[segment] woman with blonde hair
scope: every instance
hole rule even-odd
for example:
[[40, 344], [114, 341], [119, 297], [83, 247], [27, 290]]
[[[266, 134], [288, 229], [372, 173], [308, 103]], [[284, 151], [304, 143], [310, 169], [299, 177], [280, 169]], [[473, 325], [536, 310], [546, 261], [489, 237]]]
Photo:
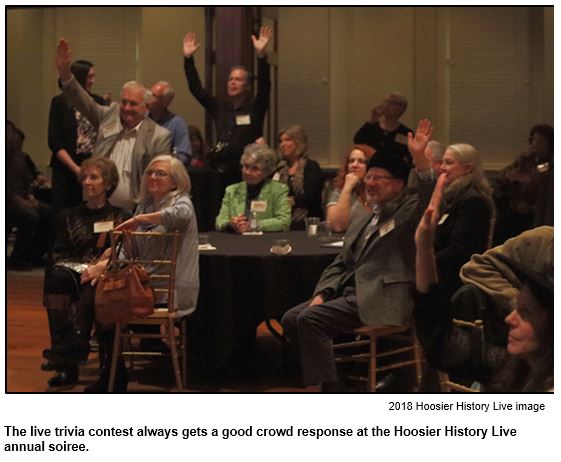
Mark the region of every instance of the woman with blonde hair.
[[[459, 274], [460, 268], [476, 253], [483, 253], [489, 246], [495, 214], [495, 208], [491, 194], [492, 190], [484, 174], [483, 168], [477, 150], [471, 145], [463, 143], [450, 145], [445, 151], [438, 174], [443, 177], [444, 187], [442, 203], [440, 207], [440, 219], [436, 230], [434, 243], [439, 279], [443, 288], [453, 294], [461, 285]], [[421, 159], [431, 136], [418, 143], [414, 142], [411, 134], [409, 140], [409, 148], [415, 159]], [[420, 124], [428, 122], [422, 120]]]
[[323, 179], [321, 168], [317, 162], [308, 158], [306, 153], [308, 145], [307, 135], [304, 129], [296, 124], [281, 130], [279, 134], [279, 149], [283, 158], [279, 165], [277, 172], [273, 178], [289, 186], [289, 198], [292, 208], [292, 218], [291, 229], [305, 229], [305, 217], [323, 217], [322, 201]]

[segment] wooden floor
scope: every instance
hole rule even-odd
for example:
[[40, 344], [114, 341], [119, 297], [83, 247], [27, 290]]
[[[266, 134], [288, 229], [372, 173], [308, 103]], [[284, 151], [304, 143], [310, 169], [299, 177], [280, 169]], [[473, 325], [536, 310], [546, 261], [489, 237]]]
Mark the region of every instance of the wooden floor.
[[[91, 354], [87, 364], [80, 367], [80, 381], [77, 385], [65, 388], [48, 388], [47, 381], [54, 373], [40, 370], [42, 350], [49, 346], [49, 340], [46, 311], [42, 305], [43, 270], [37, 269], [31, 272], [7, 272], [7, 392], [82, 392], [84, 387], [94, 382], [98, 373], [98, 360], [96, 354]], [[281, 350], [279, 342], [273, 338], [264, 326], [259, 327], [254, 372], [244, 378], [223, 380], [219, 383], [187, 383], [187, 391], [202, 392], [305, 392], [304, 388], [294, 386], [295, 380], [284, 378], [281, 369]], [[176, 391], [173, 376], [169, 361], [136, 362], [134, 370], [130, 371], [129, 392], [169, 392]]]

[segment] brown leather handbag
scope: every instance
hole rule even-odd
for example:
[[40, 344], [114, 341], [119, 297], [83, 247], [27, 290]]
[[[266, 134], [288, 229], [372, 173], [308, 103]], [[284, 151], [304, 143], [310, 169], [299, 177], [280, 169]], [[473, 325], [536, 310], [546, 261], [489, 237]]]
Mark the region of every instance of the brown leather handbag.
[[100, 277], [96, 287], [95, 300], [95, 317], [98, 322], [108, 324], [133, 322], [137, 319], [145, 318], [154, 312], [154, 295], [149, 276], [143, 266], [133, 260], [137, 257], [137, 252], [133, 244], [134, 240], [130, 232], [123, 232], [121, 242], [125, 247], [125, 254], [128, 258], [124, 260], [118, 259], [121, 245], [117, 250], [114, 246], [110, 262]]

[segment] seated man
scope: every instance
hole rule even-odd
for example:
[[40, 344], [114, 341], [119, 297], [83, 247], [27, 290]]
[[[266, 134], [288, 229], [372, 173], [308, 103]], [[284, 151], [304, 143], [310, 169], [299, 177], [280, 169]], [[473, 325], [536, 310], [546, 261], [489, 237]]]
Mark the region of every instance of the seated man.
[[[240, 233], [252, 230], [258, 230], [268, 232], [279, 232], [288, 230], [291, 220], [291, 211], [288, 199], [288, 187], [284, 184], [271, 180], [270, 175], [274, 172], [276, 165], [276, 156], [273, 150], [266, 145], [253, 143], [245, 147], [241, 160], [243, 181], [227, 187], [219, 214], [216, 219], [216, 229]], [[256, 222], [252, 224], [251, 220], [252, 214]]]
[[[404, 194], [404, 187], [410, 171], [408, 163], [394, 151], [382, 148], [369, 160], [367, 173], [364, 181], [369, 202], [374, 204], [373, 213], [352, 222], [346, 234], [343, 250], [323, 273], [315, 289], [312, 299], [289, 310], [282, 319], [284, 331], [293, 346], [299, 350], [305, 385], [320, 385], [322, 391], [338, 390], [337, 376], [332, 349], [332, 338], [338, 334], [350, 331], [365, 324], [403, 325], [409, 321], [413, 304], [410, 291], [414, 282], [414, 231], [421, 213], [427, 204], [433, 184], [430, 166], [427, 160], [417, 159], [416, 165], [421, 178], [419, 189], [422, 199]], [[428, 121], [424, 121], [425, 125], [420, 125], [416, 136], [429, 136], [432, 130]]]

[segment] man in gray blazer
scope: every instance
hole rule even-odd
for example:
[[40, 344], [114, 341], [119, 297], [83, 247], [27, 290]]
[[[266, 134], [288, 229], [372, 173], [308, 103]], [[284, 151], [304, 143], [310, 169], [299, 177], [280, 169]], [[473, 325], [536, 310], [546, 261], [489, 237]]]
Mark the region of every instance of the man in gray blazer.
[[[401, 155], [390, 148], [378, 149], [368, 164], [368, 170], [364, 180], [367, 196], [373, 208], [372, 214], [352, 222], [346, 234], [342, 251], [324, 271], [315, 289], [311, 300], [293, 308], [284, 315], [282, 322], [285, 334], [295, 349], [299, 350], [304, 383], [308, 385], [320, 385], [322, 391], [333, 391], [337, 389], [337, 376], [332, 350], [332, 338], [338, 334], [351, 331], [364, 324], [402, 325], [409, 321], [413, 303], [411, 292], [415, 279], [414, 263], [415, 259], [414, 233], [419, 219], [429, 200], [434, 184], [432, 171], [425, 159], [415, 159], [419, 176], [419, 196], [405, 194], [404, 187], [408, 178], [410, 167]], [[418, 136], [430, 136], [432, 129], [429, 123], [422, 126]]]
[[147, 104], [150, 100], [150, 92], [138, 82], [133, 81], [125, 83], [122, 89], [120, 101], [107, 106], [98, 105], [78, 83], [70, 72], [71, 56], [69, 45], [65, 39], [60, 39], [56, 55], [56, 63], [63, 91], [71, 105], [88, 119], [97, 131], [97, 136], [93, 150], [93, 156], [105, 156], [114, 161], [117, 166], [120, 176], [119, 186], [111, 196], [110, 202], [114, 205], [132, 209], [139, 193], [140, 183], [145, 167], [155, 155], [171, 153], [171, 133], [148, 118]]

